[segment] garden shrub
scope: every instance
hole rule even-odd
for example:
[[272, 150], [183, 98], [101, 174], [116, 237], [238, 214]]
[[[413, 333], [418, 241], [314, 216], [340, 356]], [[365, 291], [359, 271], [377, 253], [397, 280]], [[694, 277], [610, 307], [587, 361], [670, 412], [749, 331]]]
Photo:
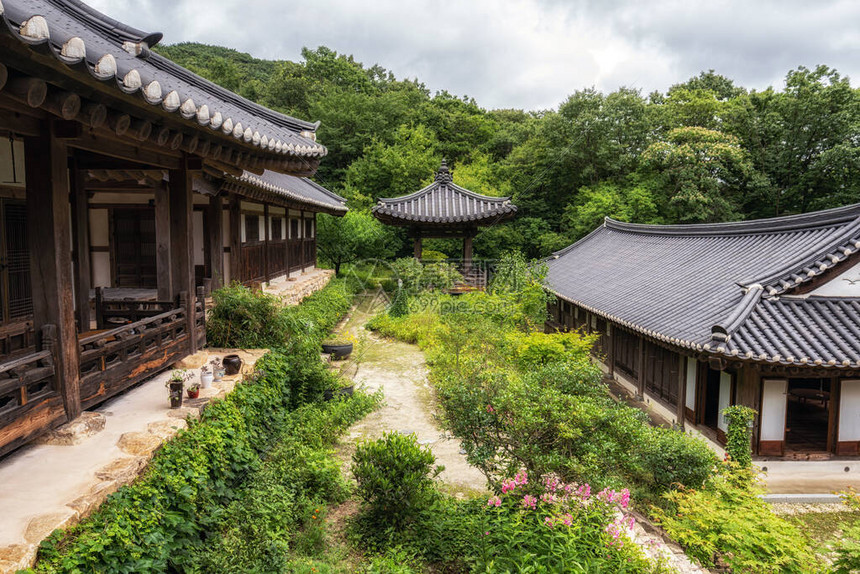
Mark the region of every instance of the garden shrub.
[[213, 291], [212, 295], [214, 304], [206, 320], [207, 340], [211, 346], [230, 348], [266, 348], [283, 345], [287, 331], [284, 317], [281, 313], [281, 304], [275, 296], [249, 289], [237, 282]]
[[430, 505], [436, 492], [433, 480], [444, 468], [440, 466], [434, 467], [435, 458], [429, 448], [420, 446], [414, 434], [406, 435], [396, 432], [386, 432], [379, 440], [361, 442], [352, 457], [353, 461], [352, 471], [357, 483], [357, 492], [364, 502], [368, 519], [378, 524], [387, 522], [396, 527], [411, 519], [413, 513]]
[[753, 471], [728, 460], [709, 480], [705, 489], [680, 489], [664, 494], [670, 505], [668, 510], [654, 509], [654, 513], [660, 524], [672, 538], [681, 544], [689, 554], [707, 567], [728, 566], [732, 571], [753, 574], [807, 574], [826, 571], [818, 561], [809, 540], [797, 527], [772, 512], [767, 504], [760, 496], [764, 490], [756, 485]]
[[[852, 521], [841, 525], [842, 535], [833, 543], [833, 550], [835, 557], [833, 564], [835, 574], [851, 574], [860, 571], [860, 515]], [[860, 497], [853, 487], [841, 493], [842, 499], [849, 508], [856, 512], [860, 512]]]

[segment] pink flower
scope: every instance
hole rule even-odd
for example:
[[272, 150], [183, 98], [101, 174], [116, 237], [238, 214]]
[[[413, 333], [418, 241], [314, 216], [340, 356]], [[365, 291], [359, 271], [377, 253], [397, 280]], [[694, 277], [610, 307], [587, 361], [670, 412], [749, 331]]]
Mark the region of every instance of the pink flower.
[[571, 526], [573, 521], [572, 515], [568, 513], [569, 514], [565, 514], [562, 520], [562, 523], [566, 526]]
[[499, 496], [494, 496], [488, 499], [487, 506], [492, 507], [500, 507], [502, 502]]
[[510, 479], [503, 482], [502, 487], [502, 493], [505, 494], [516, 489], [518, 485], [514, 479]]
[[620, 491], [614, 499], [614, 501], [620, 505], [622, 509], [627, 509], [629, 502], [630, 498], [630, 494], [629, 490], [625, 488]]
[[515, 481], [517, 485], [524, 485], [528, 484], [528, 478], [526, 470], [516, 474], [514, 478]]
[[491, 404], [488, 404], [486, 408], [486, 412], [491, 413], [495, 412], [495, 411]]
[[536, 506], [537, 500], [534, 496], [530, 495], [525, 495], [522, 501], [522, 506], [527, 509], [529, 508], [534, 509]]
[[582, 500], [586, 500], [590, 498], [591, 494], [591, 488], [589, 484], [585, 484], [578, 487], [576, 491], [577, 496], [579, 496]]
[[551, 517], [548, 516], [544, 518], [544, 522], [547, 527], [552, 528], [555, 526]]
[[555, 498], [553, 494], [549, 493], [545, 493], [541, 495], [540, 500], [545, 503], [550, 504], [552, 504], [555, 500]]

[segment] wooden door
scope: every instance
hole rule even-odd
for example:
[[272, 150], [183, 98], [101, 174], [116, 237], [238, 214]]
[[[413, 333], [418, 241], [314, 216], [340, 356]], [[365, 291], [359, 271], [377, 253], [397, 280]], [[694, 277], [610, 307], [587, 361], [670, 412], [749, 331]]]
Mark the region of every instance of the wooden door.
[[761, 421], [759, 444], [759, 454], [780, 456], [784, 454], [784, 449], [788, 385], [787, 379], [763, 379], [762, 384]]
[[157, 288], [156, 238], [155, 229], [155, 215], [153, 209], [116, 208], [112, 212], [112, 247], [114, 286], [132, 288]]

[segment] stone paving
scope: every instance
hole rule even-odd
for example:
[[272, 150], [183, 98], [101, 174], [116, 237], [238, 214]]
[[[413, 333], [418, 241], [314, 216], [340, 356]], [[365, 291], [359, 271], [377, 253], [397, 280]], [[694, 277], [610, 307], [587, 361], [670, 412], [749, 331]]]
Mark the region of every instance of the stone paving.
[[278, 296], [286, 305], [294, 305], [300, 303], [304, 298], [321, 289], [327, 284], [334, 275], [334, 271], [327, 269], [315, 269], [292, 279], [281, 277], [272, 281], [263, 287], [264, 292]]
[[[113, 398], [67, 425], [45, 436], [37, 443], [22, 448], [0, 460], [0, 509], [0, 574], [10, 573], [33, 564], [39, 543], [55, 529], [72, 526], [93, 512], [112, 492], [136, 479], [162, 443], [187, 426], [186, 418], [199, 416], [200, 409], [213, 398], [220, 398], [231, 392], [242, 374], [229, 377], [207, 389], [201, 389], [200, 398], [185, 401], [181, 409], [170, 409], [165, 384], [170, 372], [164, 372]], [[213, 357], [220, 357], [230, 352], [240, 354], [247, 371], [265, 351], [243, 351], [207, 350], [182, 360], [177, 366], [181, 368], [197, 368]]]

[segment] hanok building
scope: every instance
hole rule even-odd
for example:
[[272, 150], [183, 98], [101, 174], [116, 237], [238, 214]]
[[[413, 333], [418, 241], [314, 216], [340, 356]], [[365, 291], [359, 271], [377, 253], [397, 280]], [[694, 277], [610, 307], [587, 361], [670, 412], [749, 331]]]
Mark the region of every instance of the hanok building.
[[639, 397], [666, 420], [723, 446], [728, 425], [721, 413], [730, 404], [748, 405], [759, 413], [753, 429], [755, 452], [761, 456], [783, 456], [801, 459], [860, 454], [860, 204], [815, 213], [739, 223], [658, 226], [624, 223], [608, 219], [595, 232], [549, 258], [548, 284], [558, 299], [550, 308], [552, 328], [585, 330], [600, 335], [596, 351], [606, 372], [630, 393]]
[[510, 197], [494, 197], [479, 194], [455, 185], [447, 163], [443, 160], [431, 184], [409, 195], [393, 198], [380, 198], [377, 205], [372, 208], [373, 215], [383, 223], [406, 228], [414, 243], [414, 258], [422, 259], [422, 238], [463, 238], [462, 268], [466, 275], [471, 271], [473, 258], [473, 239], [481, 226], [488, 226], [512, 219], [518, 210], [510, 201]]
[[254, 282], [308, 269], [315, 264], [315, 213], [344, 213], [343, 200], [310, 181], [327, 149], [315, 142], [316, 125], [279, 114], [248, 101], [197, 76], [149, 50], [162, 38], [119, 23], [75, 0], [2, 0], [0, 7], [0, 203], [0, 455], [157, 372], [205, 343], [205, 316], [201, 290], [231, 280]]

